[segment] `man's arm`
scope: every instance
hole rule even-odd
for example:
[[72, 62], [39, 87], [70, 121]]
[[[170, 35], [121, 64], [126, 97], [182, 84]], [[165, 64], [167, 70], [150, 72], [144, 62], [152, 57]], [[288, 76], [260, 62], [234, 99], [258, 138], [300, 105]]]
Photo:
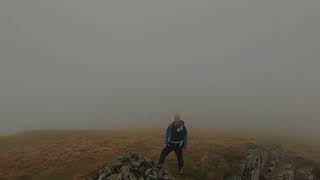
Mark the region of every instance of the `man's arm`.
[[165, 145], [169, 143], [170, 135], [170, 125], [169, 125], [166, 131], [165, 141]]
[[188, 134], [187, 129], [185, 125], [183, 125], [184, 138], [183, 141], [183, 149], [186, 149], [188, 144]]

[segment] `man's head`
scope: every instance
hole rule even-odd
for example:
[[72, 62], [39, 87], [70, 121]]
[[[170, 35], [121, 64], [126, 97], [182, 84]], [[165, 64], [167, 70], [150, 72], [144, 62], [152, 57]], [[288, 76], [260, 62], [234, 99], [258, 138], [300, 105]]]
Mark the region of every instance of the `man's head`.
[[180, 114], [175, 114], [173, 120], [174, 118], [174, 122], [177, 123], [181, 121], [181, 119]]

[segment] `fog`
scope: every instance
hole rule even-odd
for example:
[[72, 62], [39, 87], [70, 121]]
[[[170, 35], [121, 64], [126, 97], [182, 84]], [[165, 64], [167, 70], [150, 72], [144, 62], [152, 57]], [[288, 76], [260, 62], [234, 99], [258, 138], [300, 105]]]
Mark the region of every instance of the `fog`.
[[189, 127], [238, 128], [252, 128], [260, 130], [281, 131], [303, 134], [316, 134], [320, 126], [320, 0], [221, 0], [207, 1], [179, 0], [173, 1], [133, 0], [53, 0], [5, 0], [0, 3], [0, 132], [44, 128], [109, 128], [147, 127], [164, 128], [174, 113], [180, 112]]

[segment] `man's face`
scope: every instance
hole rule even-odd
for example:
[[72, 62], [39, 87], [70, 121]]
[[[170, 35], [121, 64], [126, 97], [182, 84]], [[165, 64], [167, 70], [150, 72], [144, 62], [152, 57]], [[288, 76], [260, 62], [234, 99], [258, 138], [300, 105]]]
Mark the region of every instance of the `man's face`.
[[176, 114], [174, 117], [174, 121], [176, 122], [179, 122], [180, 120], [180, 115]]

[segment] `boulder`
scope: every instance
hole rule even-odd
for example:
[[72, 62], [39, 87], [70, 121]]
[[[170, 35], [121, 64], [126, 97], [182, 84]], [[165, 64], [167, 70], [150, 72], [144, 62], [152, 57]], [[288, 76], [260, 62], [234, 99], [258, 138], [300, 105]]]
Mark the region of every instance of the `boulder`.
[[167, 170], [159, 169], [152, 160], [141, 155], [136, 153], [132, 153], [127, 156], [120, 157], [115, 161], [111, 164], [102, 166], [97, 172], [94, 176], [87, 178], [93, 180], [173, 180], [175, 179]]

